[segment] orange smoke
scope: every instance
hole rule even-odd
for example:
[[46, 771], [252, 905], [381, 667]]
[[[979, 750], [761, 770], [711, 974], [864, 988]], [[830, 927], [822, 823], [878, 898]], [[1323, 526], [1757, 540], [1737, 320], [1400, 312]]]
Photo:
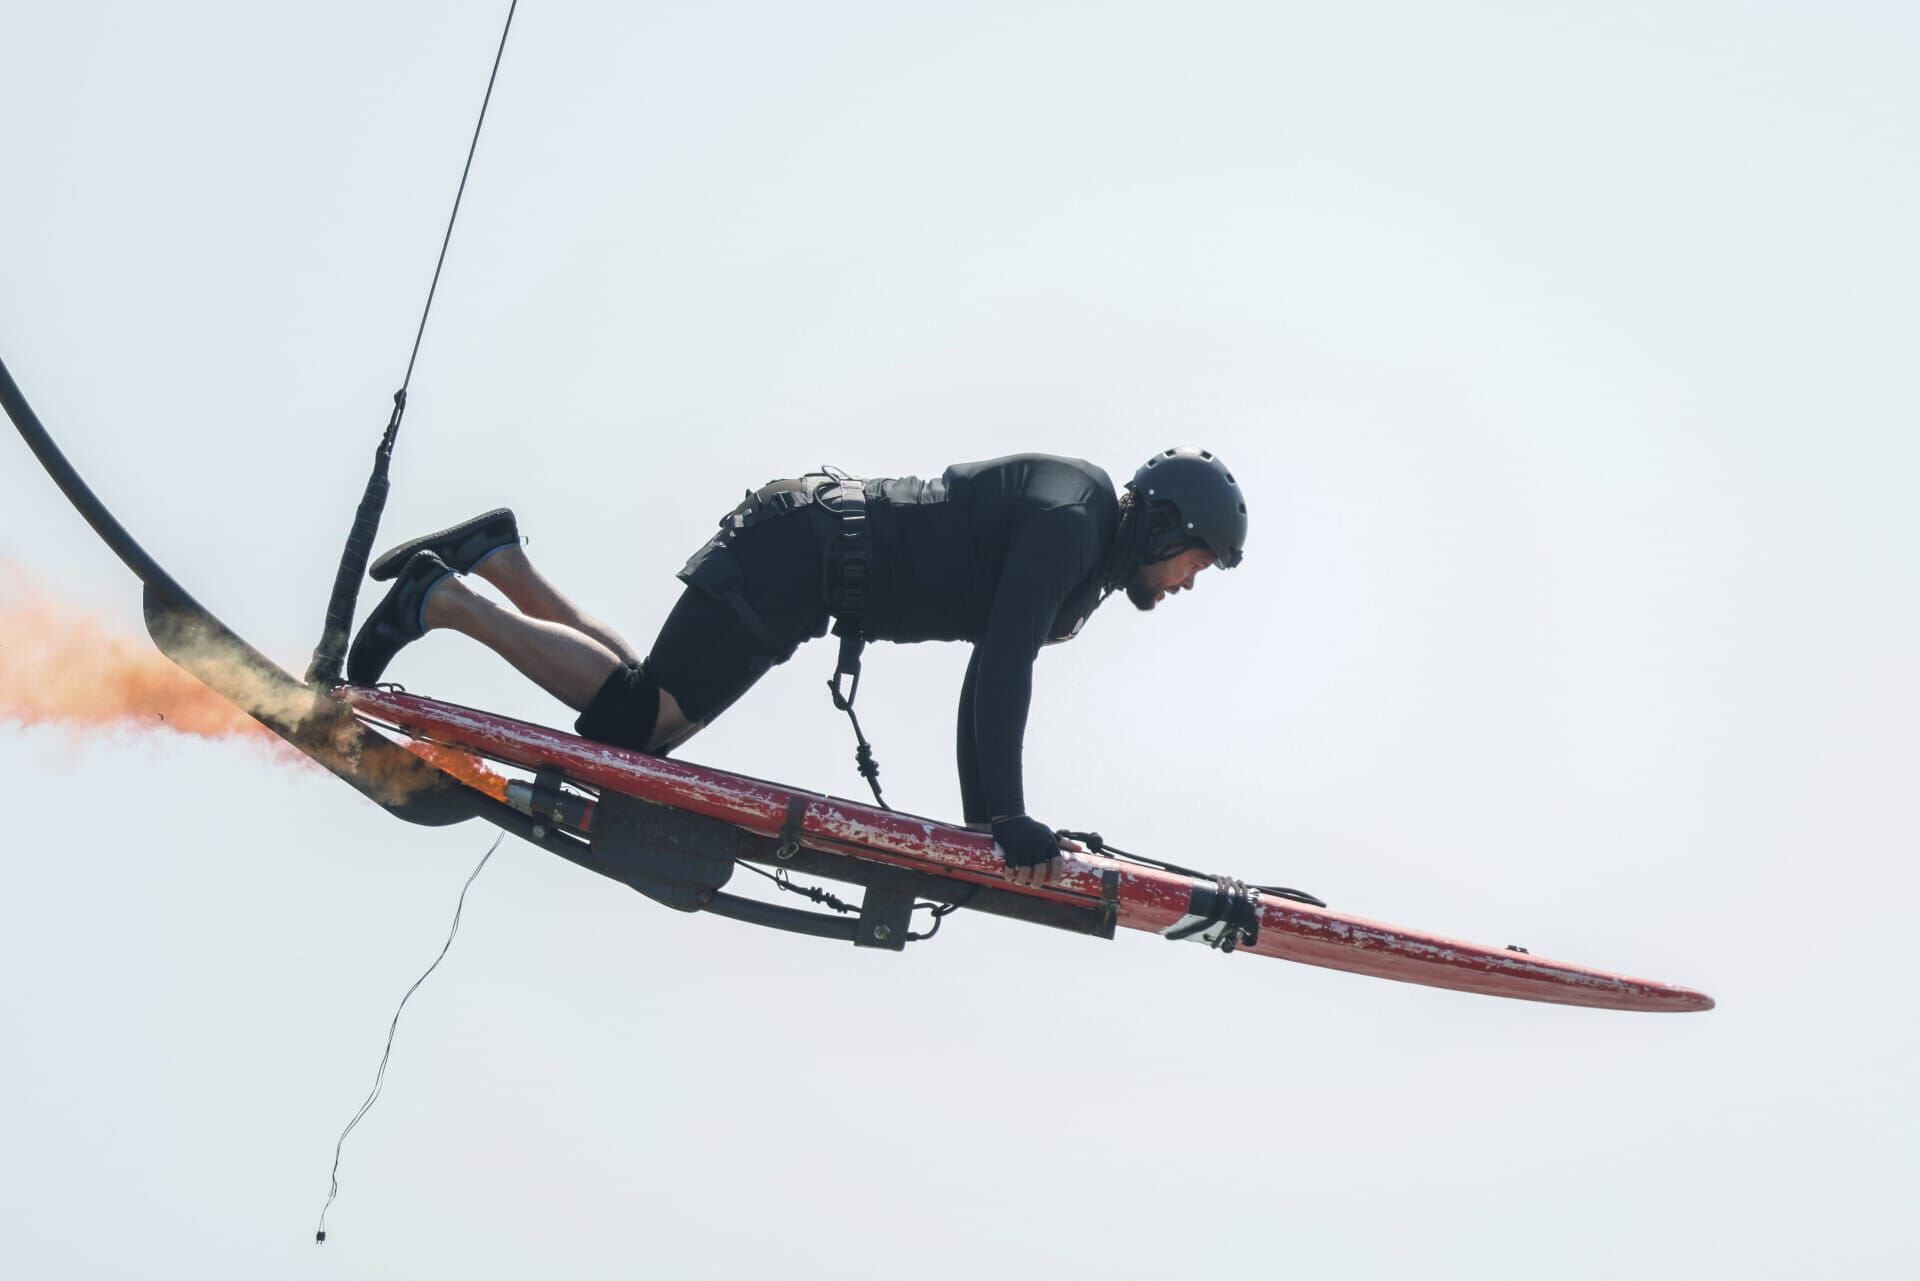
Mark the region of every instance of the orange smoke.
[[[59, 727], [80, 736], [129, 731], [146, 734], [162, 732], [250, 743], [284, 762], [310, 763], [305, 755], [162, 655], [145, 640], [135, 640], [99, 619], [52, 599], [18, 568], [0, 562], [0, 723]], [[506, 780], [469, 753], [438, 745], [408, 742], [405, 746], [452, 777], [504, 801]]]
[[50, 599], [15, 568], [0, 564], [0, 721], [32, 726], [53, 725], [81, 732], [121, 730], [165, 731], [211, 739], [247, 739], [281, 745], [275, 735], [166, 659], [146, 642], [131, 639], [97, 619]]

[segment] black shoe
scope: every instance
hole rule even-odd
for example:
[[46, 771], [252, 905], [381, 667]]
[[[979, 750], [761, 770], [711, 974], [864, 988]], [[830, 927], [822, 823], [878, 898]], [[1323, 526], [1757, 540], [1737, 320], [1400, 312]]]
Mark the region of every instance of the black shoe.
[[423, 613], [428, 593], [454, 571], [431, 550], [418, 552], [406, 564], [395, 584], [367, 617], [350, 647], [346, 670], [350, 683], [369, 686], [376, 683], [402, 647], [425, 634]]
[[510, 509], [499, 507], [444, 530], [402, 543], [380, 556], [369, 569], [369, 576], [380, 582], [397, 577], [417, 552], [431, 551], [441, 558], [450, 569], [467, 574], [487, 555], [506, 546], [519, 544], [519, 535], [514, 515]]

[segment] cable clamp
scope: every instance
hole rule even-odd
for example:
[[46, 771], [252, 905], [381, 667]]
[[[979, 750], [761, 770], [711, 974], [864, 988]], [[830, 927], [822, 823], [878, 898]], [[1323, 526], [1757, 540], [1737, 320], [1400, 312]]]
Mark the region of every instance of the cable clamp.
[[1245, 883], [1230, 877], [1214, 877], [1204, 915], [1189, 914], [1183, 921], [1163, 932], [1163, 936], [1174, 941], [1196, 939], [1226, 953], [1257, 943], [1260, 924], [1259, 896], [1257, 891]]
[[794, 795], [788, 802], [785, 821], [780, 832], [780, 842], [775, 855], [781, 860], [790, 860], [798, 854], [801, 847], [800, 838], [803, 831], [808, 799], [801, 795]]

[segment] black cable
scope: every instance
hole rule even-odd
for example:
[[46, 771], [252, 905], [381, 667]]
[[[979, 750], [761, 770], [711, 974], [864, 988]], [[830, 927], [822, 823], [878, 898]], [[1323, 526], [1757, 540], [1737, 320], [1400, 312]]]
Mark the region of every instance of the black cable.
[[392, 412], [376, 451], [373, 468], [342, 552], [323, 627], [306, 674], [306, 683], [328, 687], [339, 682], [360, 586], [365, 575], [389, 489], [389, 465], [406, 405], [411, 379], [446, 257], [518, 1], [511, 2], [432, 278], [401, 388], [394, 393]]
[[908, 933], [908, 941], [920, 941], [934, 937], [938, 932], [944, 918], [970, 903], [982, 887], [977, 882], [969, 887], [965, 894], [954, 901], [943, 904], [923, 901], [914, 903], [914, 910], [925, 909], [929, 911], [932, 923], [931, 928], [924, 933]]
[[[783, 868], [773, 874], [744, 860], [735, 859], [736, 866], [769, 880], [779, 889], [801, 895], [841, 913], [851, 914], [861, 910], [821, 887], [795, 884], [787, 876]], [[907, 937], [911, 942], [931, 938], [938, 933], [943, 918], [969, 903], [979, 891], [980, 885], [974, 884], [959, 899], [951, 903], [915, 902], [913, 910], [929, 910], [933, 926], [924, 933], [908, 933]]]
[[[517, 0], [511, 1], [470, 146], [437, 261], [423, 313], [409, 359], [402, 387], [396, 395], [402, 406], [411, 377], [450, 242], [451, 237], [475, 154], [517, 5]], [[393, 429], [397, 430], [399, 414], [395, 414]]]
[[841, 671], [837, 671], [828, 684], [835, 706], [849, 717], [856, 739], [856, 768], [868, 784], [877, 804], [881, 809], [889, 811], [893, 808], [884, 799], [879, 781], [879, 766], [871, 745], [865, 737], [853, 705], [859, 687], [860, 677], [857, 658], [853, 661], [852, 685], [844, 695], [840, 688]]
[[[1227, 878], [1154, 858], [1130, 853], [1106, 843], [1099, 833], [1058, 829], [1056, 835], [1083, 843], [1092, 852], [1182, 875], [1217, 882]], [[1269, 885], [1250, 885], [1251, 889], [1321, 908], [1329, 906], [1326, 902], [1308, 892], [1288, 887]]]
[[449, 934], [439, 954], [407, 991], [398, 1006], [391, 1022], [385, 1048], [379, 1064], [371, 1091], [347, 1125], [337, 1141], [330, 1181], [330, 1190], [318, 1222], [315, 1239], [318, 1244], [326, 1241], [325, 1217], [338, 1193], [338, 1172], [344, 1143], [349, 1135], [369, 1111], [381, 1093], [400, 1017], [408, 1001], [445, 958], [458, 931], [467, 891], [505, 838], [503, 832], [498, 835], [468, 878], [460, 893]]
[[823, 887], [798, 885], [788, 880], [784, 868], [777, 873], [770, 873], [744, 860], [735, 859], [735, 865], [771, 881], [781, 890], [797, 894], [844, 914], [856, 913], [858, 908], [847, 903]]

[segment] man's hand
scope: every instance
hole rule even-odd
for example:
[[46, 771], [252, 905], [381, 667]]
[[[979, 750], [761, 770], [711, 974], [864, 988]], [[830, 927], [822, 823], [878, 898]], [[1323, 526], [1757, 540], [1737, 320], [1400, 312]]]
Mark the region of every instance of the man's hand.
[[1062, 851], [1085, 852], [1085, 846], [1075, 841], [1064, 840], [1042, 824], [1026, 815], [1014, 815], [995, 819], [990, 828], [1005, 860], [1007, 878], [1019, 885], [1044, 886], [1063, 879], [1067, 867]]

